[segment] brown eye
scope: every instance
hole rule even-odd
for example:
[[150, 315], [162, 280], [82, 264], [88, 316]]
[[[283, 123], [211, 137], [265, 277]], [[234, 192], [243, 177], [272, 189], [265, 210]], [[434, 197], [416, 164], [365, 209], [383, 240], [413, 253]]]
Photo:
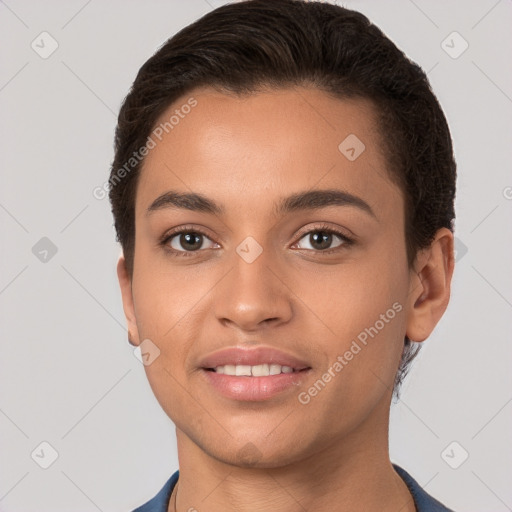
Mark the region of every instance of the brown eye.
[[[162, 244], [175, 253], [182, 253], [179, 255], [186, 255], [186, 253], [196, 252], [202, 249], [212, 248], [213, 242], [203, 233], [189, 229], [185, 230], [182, 230], [172, 233], [163, 240]], [[211, 245], [209, 247], [205, 247], [205, 241], [209, 241]]]
[[[181, 233], [175, 237], [177, 242], [182, 248], [186, 250], [190, 250], [194, 251], [200, 249], [202, 242], [202, 235], [194, 232], [187, 233]], [[172, 248], [179, 250], [176, 246]], [[172, 247], [172, 242], [170, 246]]]
[[[319, 229], [311, 231], [301, 238], [301, 241], [306, 240], [310, 245], [310, 247], [298, 247], [300, 248], [309, 250], [324, 251], [328, 249], [336, 248], [351, 242], [348, 238], [340, 233], [334, 231], [332, 230]], [[336, 238], [340, 241], [336, 245], [332, 245]]]

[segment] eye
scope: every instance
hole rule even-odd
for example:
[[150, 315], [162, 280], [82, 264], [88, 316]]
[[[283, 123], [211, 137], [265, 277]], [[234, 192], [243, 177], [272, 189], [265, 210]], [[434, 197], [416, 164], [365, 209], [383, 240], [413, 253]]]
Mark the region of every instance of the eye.
[[[196, 252], [202, 249], [207, 249], [212, 248], [216, 244], [208, 238], [206, 234], [199, 230], [189, 228], [185, 226], [175, 230], [172, 232], [165, 235], [161, 243], [164, 246], [171, 252], [180, 256], [191, 256], [193, 252]], [[212, 244], [208, 247], [205, 247], [203, 243], [207, 240]]]
[[[298, 247], [301, 249], [312, 250], [327, 253], [335, 252], [344, 246], [350, 246], [354, 241], [342, 233], [332, 228], [320, 227], [306, 233], [304, 236], [302, 236], [298, 243], [299, 245], [303, 239], [311, 246], [309, 247]], [[338, 243], [334, 246], [332, 245], [338, 238]]]
[[[179, 256], [190, 257], [202, 250], [214, 248], [219, 245], [212, 241], [202, 230], [187, 226], [183, 226], [163, 235], [160, 244], [173, 256]], [[300, 249], [327, 254], [339, 251], [353, 244], [354, 240], [337, 230], [326, 226], [320, 226], [303, 234], [299, 240], [295, 245]], [[303, 240], [311, 246], [309, 247], [300, 247]]]

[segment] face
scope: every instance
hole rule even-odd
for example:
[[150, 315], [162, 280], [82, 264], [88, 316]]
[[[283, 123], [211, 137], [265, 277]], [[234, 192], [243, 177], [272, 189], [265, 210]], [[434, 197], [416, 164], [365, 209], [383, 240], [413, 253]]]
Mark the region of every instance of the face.
[[[263, 92], [240, 98], [200, 88], [173, 104], [156, 124], [166, 121], [192, 97], [198, 103], [181, 111], [181, 117], [147, 155], [139, 180], [136, 199], [136, 238], [133, 276], [129, 286], [122, 283], [125, 310], [136, 343], [144, 342], [152, 360], [157, 346], [160, 354], [144, 368], [157, 400], [182, 433], [205, 453], [232, 464], [273, 467], [298, 461], [342, 441], [355, 432], [386, 426], [389, 402], [410, 314], [412, 282], [407, 262], [404, 229], [404, 203], [401, 191], [389, 178], [371, 103], [361, 100], [338, 100], [318, 90], [302, 88]], [[211, 355], [230, 347], [278, 350], [259, 353], [270, 366], [286, 356], [295, 364], [293, 373], [267, 376], [228, 375], [205, 369]], [[227, 364], [248, 362], [231, 353]], [[179, 194], [200, 194], [185, 199]]]

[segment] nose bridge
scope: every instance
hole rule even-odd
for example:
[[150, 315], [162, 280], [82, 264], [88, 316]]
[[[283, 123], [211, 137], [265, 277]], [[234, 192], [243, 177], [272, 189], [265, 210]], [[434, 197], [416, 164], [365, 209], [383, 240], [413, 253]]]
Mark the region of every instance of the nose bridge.
[[226, 281], [215, 302], [216, 316], [220, 319], [228, 320], [245, 329], [250, 329], [267, 320], [282, 321], [288, 320], [291, 314], [290, 300], [285, 287], [278, 276], [281, 265], [278, 263], [271, 247], [265, 247], [252, 237], [247, 237], [236, 247], [231, 260], [231, 270], [226, 277]]

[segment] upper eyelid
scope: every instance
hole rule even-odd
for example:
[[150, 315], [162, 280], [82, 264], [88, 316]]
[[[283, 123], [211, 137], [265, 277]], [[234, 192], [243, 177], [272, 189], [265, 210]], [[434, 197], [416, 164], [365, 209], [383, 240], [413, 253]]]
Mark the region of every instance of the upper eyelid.
[[[198, 228], [190, 226], [182, 226], [165, 232], [161, 238], [162, 240], [167, 239], [182, 233], [195, 232], [203, 235], [209, 237], [206, 228]], [[338, 231], [343, 231], [343, 229], [338, 228], [334, 228], [326, 225], [322, 225], [314, 227], [304, 228], [304, 230], [300, 230], [298, 236], [302, 236], [311, 232], [324, 230], [327, 231], [331, 231], [335, 233]], [[351, 237], [348, 234], [344, 236]], [[345, 230], [350, 231], [346, 229], [346, 227]]]
[[201, 228], [197, 228], [190, 226], [182, 226], [177, 228], [166, 231], [160, 239], [163, 243], [164, 242], [168, 241], [178, 235], [185, 233], [197, 233], [202, 235], [208, 238], [212, 241], [209, 235], [206, 231], [206, 229]]
[[[322, 225], [314, 227], [305, 228], [304, 230], [300, 230], [297, 236], [301, 237], [312, 232], [319, 231], [327, 231], [337, 235], [346, 237], [348, 239], [355, 240], [356, 236], [352, 234], [352, 232], [346, 228], [336, 228], [329, 226], [324, 222]], [[349, 233], [344, 233], [345, 230]]]

